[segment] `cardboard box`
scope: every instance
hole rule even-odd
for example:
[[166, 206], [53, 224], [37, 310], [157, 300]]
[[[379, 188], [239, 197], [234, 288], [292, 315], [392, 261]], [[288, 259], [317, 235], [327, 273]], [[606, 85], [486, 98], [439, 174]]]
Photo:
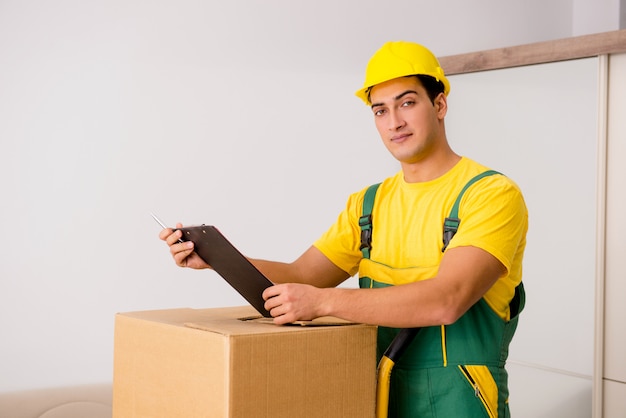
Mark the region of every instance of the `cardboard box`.
[[331, 321], [334, 325], [319, 324], [278, 326], [263, 318], [251, 307], [209, 309], [176, 309], [116, 314], [115, 320], [113, 418], [201, 417], [216, 418], [222, 417], [267, 418], [321, 417], [328, 418], [373, 417], [375, 409], [376, 369], [376, 326], [343, 323], [339, 320]]

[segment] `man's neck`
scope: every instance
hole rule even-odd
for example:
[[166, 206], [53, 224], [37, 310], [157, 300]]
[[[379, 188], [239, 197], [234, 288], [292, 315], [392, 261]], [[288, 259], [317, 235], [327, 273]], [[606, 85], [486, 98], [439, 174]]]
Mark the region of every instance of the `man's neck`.
[[414, 183], [431, 181], [442, 176], [450, 170], [460, 161], [461, 157], [451, 150], [439, 157], [413, 163], [401, 163], [404, 178], [407, 183]]

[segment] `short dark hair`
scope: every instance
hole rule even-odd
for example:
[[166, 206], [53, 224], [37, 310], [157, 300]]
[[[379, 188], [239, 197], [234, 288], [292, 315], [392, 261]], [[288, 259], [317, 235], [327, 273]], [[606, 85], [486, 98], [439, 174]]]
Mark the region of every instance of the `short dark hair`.
[[[443, 83], [435, 78], [427, 75], [418, 74], [416, 75], [411, 75], [406, 77], [417, 77], [420, 82], [426, 91], [429, 98], [432, 104], [434, 105], [435, 98], [441, 93], [445, 93], [445, 87]], [[367, 95], [368, 101], [371, 101], [370, 97], [371, 93], [372, 86], [367, 89]]]
[[416, 76], [426, 91], [430, 99], [433, 104], [435, 99], [440, 93], [444, 93], [445, 89], [444, 83], [431, 76], [419, 74]]

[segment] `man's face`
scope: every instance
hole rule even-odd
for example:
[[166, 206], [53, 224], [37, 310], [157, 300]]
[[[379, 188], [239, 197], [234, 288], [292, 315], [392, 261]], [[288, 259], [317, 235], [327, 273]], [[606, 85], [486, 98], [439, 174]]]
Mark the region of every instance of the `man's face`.
[[397, 160], [404, 164], [418, 163], [433, 153], [441, 143], [445, 143], [445, 138], [443, 122], [447, 108], [446, 97], [442, 94], [436, 97], [434, 106], [417, 77], [403, 77], [384, 82], [373, 87], [370, 96], [376, 127], [386, 147]]

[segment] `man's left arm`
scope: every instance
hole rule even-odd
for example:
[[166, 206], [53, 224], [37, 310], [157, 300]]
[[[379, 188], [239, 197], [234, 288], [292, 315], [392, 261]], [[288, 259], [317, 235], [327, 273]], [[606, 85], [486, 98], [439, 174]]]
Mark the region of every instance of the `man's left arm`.
[[308, 320], [327, 315], [338, 317], [349, 321], [401, 328], [406, 327], [418, 327], [451, 324], [466, 312], [507, 270], [494, 256], [479, 248], [468, 246], [449, 249], [444, 256], [437, 276], [431, 279], [404, 285], [371, 289], [319, 288], [307, 285], [289, 283], [273, 286], [271, 291], [266, 291], [267, 302], [266, 307], [271, 310], [276, 324], [283, 324], [301, 320]]

